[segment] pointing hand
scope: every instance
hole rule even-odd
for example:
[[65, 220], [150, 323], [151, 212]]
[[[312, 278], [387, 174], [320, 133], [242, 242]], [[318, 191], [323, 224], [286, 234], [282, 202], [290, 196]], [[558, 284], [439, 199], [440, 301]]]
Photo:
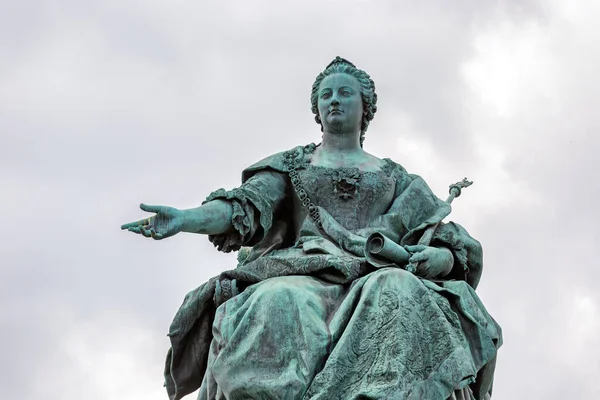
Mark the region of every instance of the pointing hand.
[[155, 213], [153, 216], [137, 221], [128, 223], [121, 226], [121, 229], [140, 234], [146, 237], [150, 237], [156, 240], [160, 240], [174, 235], [182, 231], [182, 228], [184, 219], [182, 211], [172, 207], [156, 205], [146, 205], [142, 203], [139, 207], [144, 211]]

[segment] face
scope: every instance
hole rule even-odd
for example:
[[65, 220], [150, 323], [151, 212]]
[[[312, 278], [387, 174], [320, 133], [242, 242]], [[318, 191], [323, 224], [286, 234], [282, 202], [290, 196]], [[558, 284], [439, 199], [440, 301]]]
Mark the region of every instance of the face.
[[363, 105], [360, 90], [360, 85], [357, 79], [350, 75], [342, 73], [335, 73], [324, 78], [320, 85], [318, 95], [318, 109], [324, 130], [332, 132], [338, 132], [343, 133], [356, 130], [360, 131], [363, 114]]

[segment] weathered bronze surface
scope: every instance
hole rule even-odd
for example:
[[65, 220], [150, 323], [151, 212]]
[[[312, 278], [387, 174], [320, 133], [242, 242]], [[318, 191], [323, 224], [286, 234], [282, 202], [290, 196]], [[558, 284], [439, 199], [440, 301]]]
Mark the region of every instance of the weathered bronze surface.
[[311, 103], [316, 122], [321, 126], [322, 143], [300, 146], [268, 157], [244, 170], [240, 188], [212, 192], [201, 207], [183, 210], [165, 206], [140, 205], [154, 216], [126, 224], [122, 228], [159, 241], [181, 232], [204, 233], [221, 252], [240, 251], [238, 267], [214, 277], [187, 295], [169, 330], [171, 344], [165, 368], [166, 386], [170, 399], [178, 399], [200, 388], [199, 399], [488, 399], [491, 395], [496, 353], [501, 344], [501, 331], [474, 292], [482, 273], [482, 248], [459, 224], [440, 222], [451, 212], [450, 203], [469, 182], [454, 184], [446, 203], [435, 196], [425, 182], [390, 159], [380, 159], [363, 150], [364, 135], [377, 109], [375, 86], [368, 74], [338, 56], [317, 78], [312, 88]]

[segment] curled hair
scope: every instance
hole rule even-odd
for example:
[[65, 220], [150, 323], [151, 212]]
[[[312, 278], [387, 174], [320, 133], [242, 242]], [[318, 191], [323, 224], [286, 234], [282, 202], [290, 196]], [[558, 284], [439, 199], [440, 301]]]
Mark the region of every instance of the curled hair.
[[360, 92], [363, 104], [363, 115], [361, 124], [360, 141], [361, 148], [365, 138], [365, 133], [377, 109], [377, 95], [375, 92], [375, 86], [374, 82], [366, 72], [357, 68], [354, 64], [338, 56], [317, 76], [313, 84], [311, 94], [311, 108], [314, 115], [315, 113], [315, 121], [321, 125], [321, 130], [323, 130], [322, 123], [318, 110], [318, 91], [321, 83], [325, 77], [337, 73], [345, 73], [357, 79], [360, 85]]

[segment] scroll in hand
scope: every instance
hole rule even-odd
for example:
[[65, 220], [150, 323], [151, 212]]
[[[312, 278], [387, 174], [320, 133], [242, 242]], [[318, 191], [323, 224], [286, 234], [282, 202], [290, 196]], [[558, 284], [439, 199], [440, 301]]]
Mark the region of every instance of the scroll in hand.
[[452, 270], [454, 259], [451, 251], [446, 248], [440, 248], [422, 245], [415, 245], [411, 246], [405, 246], [406, 250], [414, 254], [410, 257], [409, 262], [418, 265], [415, 274], [428, 279], [445, 277]]

